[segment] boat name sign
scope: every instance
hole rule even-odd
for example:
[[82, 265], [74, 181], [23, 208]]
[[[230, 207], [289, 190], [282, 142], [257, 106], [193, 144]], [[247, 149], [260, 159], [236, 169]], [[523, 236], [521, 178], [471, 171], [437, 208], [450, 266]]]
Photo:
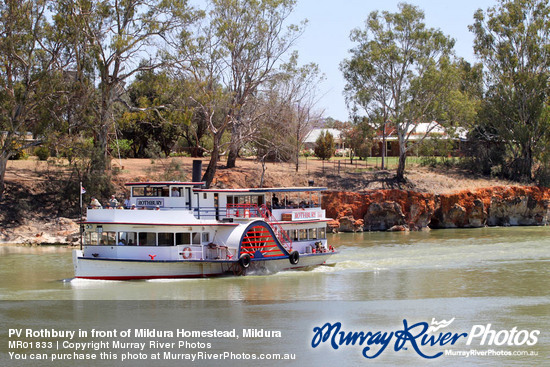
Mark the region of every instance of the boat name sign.
[[144, 206], [148, 207], [155, 206], [163, 207], [164, 205], [164, 199], [137, 199], [136, 202], [136, 206], [141, 207], [139, 206]]
[[322, 217], [322, 212], [318, 210], [303, 210], [299, 211], [293, 211], [292, 214], [292, 221], [308, 220], [315, 219], [321, 219]]

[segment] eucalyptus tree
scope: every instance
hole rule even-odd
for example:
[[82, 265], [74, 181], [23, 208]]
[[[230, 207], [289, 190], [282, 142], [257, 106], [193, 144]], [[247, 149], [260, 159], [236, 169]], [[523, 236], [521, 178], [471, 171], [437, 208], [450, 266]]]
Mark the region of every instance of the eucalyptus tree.
[[485, 81], [487, 86], [484, 111], [486, 131], [493, 133], [492, 139], [506, 144], [509, 156], [507, 160], [510, 178], [525, 180], [531, 180], [533, 165], [536, 158], [547, 151], [550, 125], [548, 99], [550, 95], [549, 81], [550, 73], [550, 7], [547, 0], [499, 0], [497, 5], [484, 11], [480, 9], [474, 15], [475, 22], [469, 29], [475, 34], [474, 49], [485, 68]]
[[[182, 72], [190, 73], [203, 90], [201, 108], [208, 121], [209, 130], [213, 141], [211, 159], [203, 179], [208, 186], [212, 182], [220, 153], [223, 149], [221, 138], [227, 132], [231, 134], [231, 140], [229, 144], [228, 167], [234, 166], [238, 152], [242, 144], [251, 138], [256, 128], [254, 124], [259, 120], [253, 116], [243, 116], [244, 111], [256, 111], [245, 106], [258, 90], [270, 77], [273, 69], [303, 32], [303, 25], [287, 25], [287, 20], [295, 6], [295, 0], [210, 0], [204, 21], [199, 25], [194, 33], [181, 35], [180, 54], [189, 62], [182, 65]], [[223, 117], [212, 118], [223, 111]]]
[[[457, 99], [463, 101], [467, 100], [467, 96], [461, 93], [458, 87], [460, 80], [457, 65], [453, 57], [454, 41], [439, 30], [425, 27], [424, 14], [417, 6], [401, 3], [397, 13], [375, 11], [370, 13], [365, 23], [365, 29], [354, 29], [351, 33], [351, 40], [359, 44], [351, 51], [351, 58], [341, 63], [341, 69], [347, 82], [345, 92], [349, 103], [364, 110], [370, 117], [375, 116], [380, 119], [380, 127], [385, 133], [387, 124], [396, 129], [399, 145], [399, 162], [397, 170], [397, 180], [403, 180], [407, 153], [414, 146], [409, 142], [415, 127], [420, 122], [430, 123], [435, 120], [442, 124], [449, 124], [452, 114], [448, 113]], [[423, 137], [430, 133], [430, 128]]]
[[242, 0], [238, 1], [230, 0], [217, 0], [213, 2], [216, 16], [215, 22], [222, 46], [227, 53], [227, 57], [224, 61], [227, 65], [228, 73], [224, 75], [225, 83], [233, 95], [233, 104], [231, 132], [231, 141], [227, 164], [228, 168], [234, 167], [240, 147], [254, 133], [255, 125], [248, 123], [255, 120], [242, 116], [241, 109], [247, 102], [248, 98], [256, 92], [257, 88], [269, 78], [272, 70], [303, 32], [303, 25], [285, 25], [295, 6], [296, 0]]
[[279, 107], [270, 110], [271, 118], [277, 122], [276, 133], [284, 135], [285, 145], [290, 147], [295, 163], [295, 171], [299, 172], [299, 158], [303, 143], [312, 126], [319, 124], [324, 111], [317, 109], [319, 85], [325, 78], [315, 63], [298, 66], [298, 54], [294, 51], [289, 61], [281, 65], [269, 82], [268, 92], [271, 100], [276, 100]]
[[245, 115], [255, 115], [260, 119], [256, 123], [257, 128], [247, 147], [250, 146], [254, 149], [257, 160], [262, 164], [262, 172], [259, 186], [263, 185], [266, 166], [266, 161], [288, 161], [295, 160], [296, 171], [299, 171], [299, 157], [303, 142], [312, 125], [320, 121], [323, 112], [315, 110], [318, 85], [324, 77], [320, 72], [316, 64], [312, 63], [298, 67], [298, 53], [293, 53], [289, 61], [280, 66], [265, 86], [257, 94], [254, 100], [250, 105], [259, 105], [258, 109], [251, 114], [246, 111]]
[[109, 138], [115, 132], [114, 119], [115, 106], [120, 105], [131, 111], [141, 111], [149, 109], [161, 109], [166, 106], [137, 107], [130, 104], [124, 87], [140, 72], [155, 70], [167, 63], [160, 55], [159, 50], [169, 43], [170, 37], [176, 32], [184, 32], [188, 24], [194, 20], [195, 13], [185, 0], [59, 0], [59, 13], [68, 19], [66, 31], [69, 37], [83, 40], [87, 45], [83, 48], [93, 62], [95, 81], [100, 99], [95, 107], [96, 122], [94, 127], [95, 143], [95, 151], [92, 162], [92, 169], [97, 172], [110, 168], [109, 149]]
[[30, 1], [12, 0], [0, 2], [0, 158], [0, 200], [3, 196], [5, 173], [8, 159], [16, 153], [38, 143], [36, 140], [30, 141], [26, 138], [28, 132], [37, 133], [40, 126], [38, 111], [43, 100], [56, 91], [45, 86], [51, 78], [52, 72], [58, 69], [59, 55], [63, 46], [55, 36], [55, 31], [48, 16], [48, 8], [51, 3], [47, 0], [34, 0]]

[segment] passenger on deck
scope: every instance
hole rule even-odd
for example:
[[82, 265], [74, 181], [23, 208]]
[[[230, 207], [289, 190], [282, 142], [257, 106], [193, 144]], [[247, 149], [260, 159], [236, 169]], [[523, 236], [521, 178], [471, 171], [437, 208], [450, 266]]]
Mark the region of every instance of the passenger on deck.
[[127, 209], [129, 209], [131, 204], [130, 205], [130, 201], [129, 197], [126, 197], [124, 201], [124, 207]]
[[94, 197], [92, 197], [91, 200], [90, 207], [93, 209], [101, 209], [102, 207], [99, 201]]
[[128, 242], [128, 246], [133, 246], [134, 244], [132, 239], [131, 238]]
[[175, 187], [172, 188], [172, 192], [171, 196], [174, 197], [180, 197], [180, 193], [178, 189]]
[[288, 197], [284, 196], [286, 197], [284, 198], [282, 204], [282, 208], [287, 208], [289, 205], [289, 201]]
[[272, 200], [272, 205], [274, 209], [275, 209], [279, 208], [279, 200], [275, 193], [273, 193]]
[[111, 195], [111, 197], [109, 201], [109, 203], [110, 207], [114, 209], [115, 208], [118, 206], [118, 201], [115, 197], [115, 195]]
[[130, 209], [133, 210], [137, 210], [136, 205], [134, 204], [132, 204]]
[[119, 243], [117, 244], [120, 246], [125, 246], [126, 244], [124, 239], [120, 239]]

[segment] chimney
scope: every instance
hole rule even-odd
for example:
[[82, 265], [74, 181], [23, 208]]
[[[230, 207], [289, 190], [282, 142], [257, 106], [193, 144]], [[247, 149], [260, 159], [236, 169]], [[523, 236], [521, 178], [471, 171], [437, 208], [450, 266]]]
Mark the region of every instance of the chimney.
[[202, 174], [202, 160], [193, 160], [192, 177], [192, 182], [201, 182]]

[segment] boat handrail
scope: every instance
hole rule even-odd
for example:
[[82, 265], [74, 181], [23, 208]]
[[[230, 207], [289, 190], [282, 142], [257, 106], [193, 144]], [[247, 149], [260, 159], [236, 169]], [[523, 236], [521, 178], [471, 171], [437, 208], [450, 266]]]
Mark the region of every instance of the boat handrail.
[[261, 210], [256, 204], [246, 203], [240, 203], [242, 204], [236, 203], [238, 204], [226, 204], [226, 217], [229, 218], [260, 218], [264, 217], [264, 212], [263, 214]]

